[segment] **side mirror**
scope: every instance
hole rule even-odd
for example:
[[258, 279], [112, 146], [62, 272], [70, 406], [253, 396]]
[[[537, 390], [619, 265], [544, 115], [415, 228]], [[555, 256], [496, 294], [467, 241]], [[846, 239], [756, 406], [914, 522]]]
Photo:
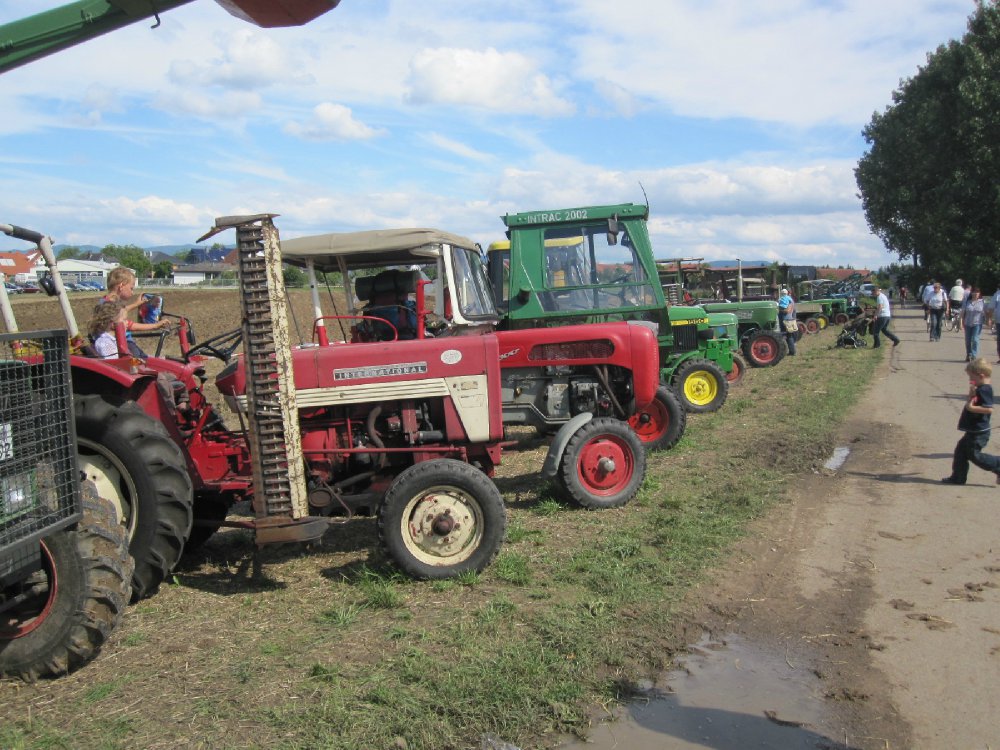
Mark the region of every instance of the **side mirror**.
[[50, 276], [46, 276], [39, 279], [39, 284], [48, 296], [56, 296], [57, 293], [53, 277]]
[[521, 305], [525, 304], [529, 301], [530, 297], [530, 290], [524, 288], [520, 288], [517, 293], [516, 298]]

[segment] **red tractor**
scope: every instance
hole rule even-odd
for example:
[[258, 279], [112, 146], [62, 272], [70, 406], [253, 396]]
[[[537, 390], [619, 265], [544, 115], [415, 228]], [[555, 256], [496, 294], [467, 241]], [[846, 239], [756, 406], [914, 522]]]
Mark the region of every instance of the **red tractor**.
[[[489, 478], [499, 462], [504, 441], [501, 401], [500, 344], [495, 335], [400, 339], [291, 347], [288, 337], [278, 238], [269, 215], [218, 220], [217, 231], [235, 226], [238, 239], [244, 350], [215, 381], [240, 418], [240, 429], [229, 429], [206, 396], [206, 356], [230, 356], [230, 333], [196, 344], [185, 320], [180, 320], [181, 357], [130, 358], [119, 330], [119, 358], [104, 361], [79, 354], [71, 355], [79, 466], [115, 506], [128, 534], [135, 565], [133, 596], [152, 593], [187, 549], [202, 542], [224, 524], [252, 527], [259, 543], [316, 539], [329, 528], [329, 516], [368, 512], [377, 514], [380, 538], [397, 564], [412, 576], [438, 578], [484, 568], [495, 557], [505, 534], [506, 516], [500, 494]], [[566, 494], [591, 507], [625, 502], [635, 494], [644, 476], [645, 461], [632, 433], [615, 420], [588, 420], [585, 426], [559, 432], [545, 467]], [[71, 334], [83, 351], [47, 237], [15, 227], [12, 235], [38, 244], [53, 271], [50, 285], [63, 304]], [[488, 290], [466, 276], [454, 298], [462, 315], [489, 315], [493, 305]], [[234, 502], [252, 498], [256, 519], [226, 520]], [[638, 403], [652, 400], [656, 382], [638, 382], [631, 397]], [[382, 323], [382, 318], [348, 316], [346, 324]], [[395, 258], [370, 256], [373, 263], [392, 264]], [[486, 282], [480, 264], [473, 278]]]

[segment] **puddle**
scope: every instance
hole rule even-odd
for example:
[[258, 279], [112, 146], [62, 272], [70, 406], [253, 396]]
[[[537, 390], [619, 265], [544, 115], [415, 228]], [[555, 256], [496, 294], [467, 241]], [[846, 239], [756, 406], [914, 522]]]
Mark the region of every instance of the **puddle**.
[[819, 730], [827, 716], [821, 682], [804, 664], [796, 666], [788, 661], [783, 653], [772, 653], [737, 636], [727, 636], [723, 642], [703, 640], [692, 648], [692, 654], [679, 661], [680, 668], [666, 674], [650, 688], [647, 696], [619, 708], [613, 720], [596, 723], [586, 741], [574, 740], [558, 746], [562, 750], [685, 750], [696, 748], [712, 748], [716, 750], [746, 750], [753, 748], [804, 750], [843, 748], [842, 744]]
[[846, 447], [839, 447], [835, 448], [831, 457], [824, 463], [823, 468], [833, 471], [837, 470], [843, 465], [850, 453], [850, 448]]

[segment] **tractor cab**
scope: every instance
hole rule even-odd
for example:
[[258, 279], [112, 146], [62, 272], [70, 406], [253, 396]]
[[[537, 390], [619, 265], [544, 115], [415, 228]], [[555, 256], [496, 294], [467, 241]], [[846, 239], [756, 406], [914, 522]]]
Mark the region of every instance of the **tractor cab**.
[[[283, 261], [307, 270], [313, 297], [314, 317], [312, 332], [315, 343], [330, 343], [330, 327], [338, 327], [341, 340], [354, 342], [400, 340], [491, 330], [497, 324], [498, 317], [478, 245], [465, 237], [433, 229], [400, 229], [325, 234], [281, 241]], [[334, 309], [339, 309], [332, 287], [340, 283], [347, 308], [344, 315], [325, 315], [319, 293], [320, 273], [329, 286]]]

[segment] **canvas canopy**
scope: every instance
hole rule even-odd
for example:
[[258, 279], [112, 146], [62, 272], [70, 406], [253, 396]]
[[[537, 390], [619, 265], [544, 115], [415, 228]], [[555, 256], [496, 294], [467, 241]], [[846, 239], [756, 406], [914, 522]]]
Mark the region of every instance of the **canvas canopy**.
[[411, 228], [339, 233], [330, 233], [280, 241], [283, 262], [305, 268], [307, 260], [312, 260], [316, 269], [320, 271], [340, 271], [342, 261], [349, 268], [372, 266], [401, 265], [413, 262], [414, 257], [434, 258], [440, 255], [440, 246], [445, 244], [470, 249], [477, 248], [476, 243], [465, 237], [440, 230], [425, 228]]

